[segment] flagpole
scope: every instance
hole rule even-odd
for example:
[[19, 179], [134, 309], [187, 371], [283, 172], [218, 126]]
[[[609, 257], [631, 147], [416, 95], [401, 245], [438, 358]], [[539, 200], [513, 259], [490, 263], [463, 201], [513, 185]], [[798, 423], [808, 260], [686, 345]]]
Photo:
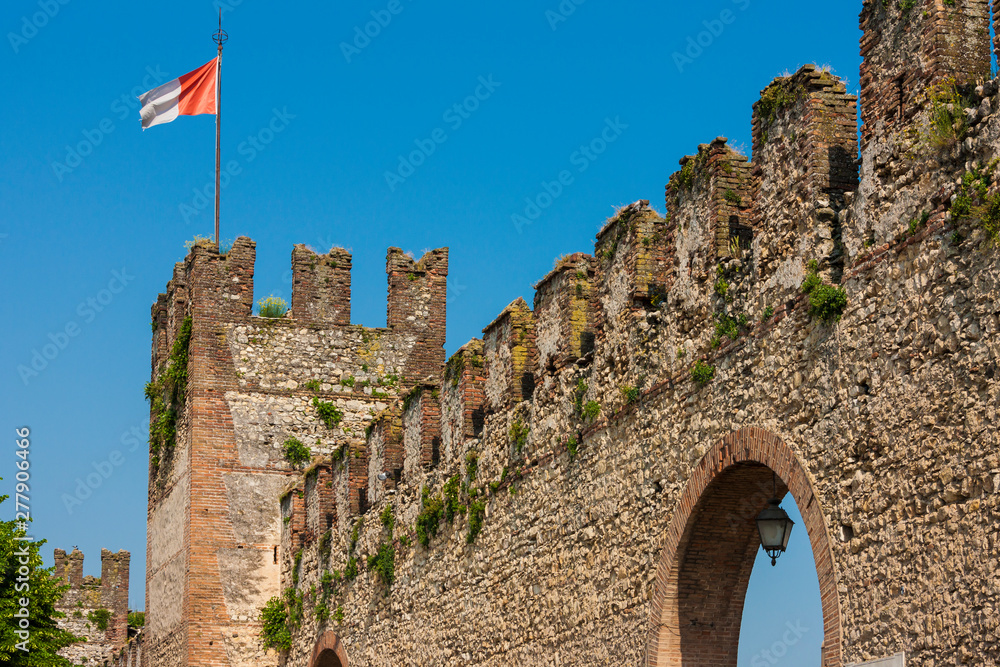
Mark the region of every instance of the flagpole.
[[223, 46], [228, 37], [227, 33], [221, 29], [222, 13], [220, 6], [219, 13], [219, 29], [213, 36], [213, 40], [217, 45], [216, 108], [216, 176], [215, 199], [215, 233], [216, 249], [220, 250], [220, 233], [219, 229], [220, 209], [221, 155], [221, 65]]

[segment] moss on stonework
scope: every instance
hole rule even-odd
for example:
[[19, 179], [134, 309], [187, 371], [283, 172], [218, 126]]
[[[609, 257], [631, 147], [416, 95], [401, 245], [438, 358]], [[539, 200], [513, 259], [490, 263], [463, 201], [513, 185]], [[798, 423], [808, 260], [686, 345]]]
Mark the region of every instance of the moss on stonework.
[[801, 84], [793, 82], [790, 77], [784, 77], [776, 80], [763, 91], [757, 107], [760, 130], [760, 139], [762, 144], [767, 144], [769, 137], [769, 130], [772, 123], [776, 121], [781, 112], [790, 107], [806, 95], [806, 90]]

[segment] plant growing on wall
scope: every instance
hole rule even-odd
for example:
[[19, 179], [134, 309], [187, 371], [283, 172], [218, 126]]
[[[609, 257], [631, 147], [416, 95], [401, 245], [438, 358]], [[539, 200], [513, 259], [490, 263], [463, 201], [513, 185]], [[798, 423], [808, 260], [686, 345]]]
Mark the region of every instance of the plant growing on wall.
[[294, 557], [292, 571], [292, 577], [293, 587], [297, 587], [300, 579], [300, 567], [303, 555], [301, 549], [296, 552]]
[[340, 423], [343, 418], [343, 412], [339, 409], [331, 402], [321, 401], [318, 397], [314, 397], [311, 404], [316, 408], [317, 414], [320, 419], [328, 429], [333, 429]]
[[513, 445], [516, 452], [521, 453], [526, 444], [530, 429], [528, 426], [523, 423], [520, 419], [516, 419], [511, 425], [509, 431], [509, 436], [510, 440]]
[[458, 475], [453, 475], [443, 486], [445, 519], [451, 524], [457, 514], [465, 514], [466, 508], [460, 501], [459, 495], [460, 487], [460, 480]]
[[620, 385], [619, 390], [626, 404], [637, 403], [641, 396], [641, 392], [639, 388], [631, 385]]
[[574, 413], [579, 417], [583, 415], [584, 398], [588, 390], [588, 386], [583, 379], [579, 379], [577, 384], [573, 392], [573, 407]]
[[158, 469], [161, 455], [168, 456], [176, 445], [176, 426], [178, 415], [183, 409], [185, 401], [188, 375], [187, 371], [190, 341], [192, 333], [192, 319], [189, 315], [181, 323], [165, 367], [157, 379], [146, 384], [145, 395], [151, 406], [151, 419], [149, 440], [151, 464], [154, 470]]
[[929, 103], [929, 116], [927, 128], [923, 135], [924, 142], [933, 148], [940, 150], [950, 148], [964, 139], [968, 131], [968, 121], [964, 113], [964, 109], [974, 104], [970, 96], [963, 95], [953, 77], [949, 77], [930, 87], [927, 92]]
[[112, 614], [108, 609], [100, 608], [95, 610], [88, 612], [87, 617], [90, 622], [100, 631], [106, 631], [108, 628], [110, 619]]
[[404, 396], [402, 403], [402, 411], [403, 413], [407, 412], [412, 405], [419, 399], [423, 391], [423, 386], [417, 386]]
[[258, 313], [260, 317], [274, 319], [284, 317], [288, 311], [288, 303], [283, 299], [272, 295], [258, 302]]
[[449, 359], [446, 363], [444, 375], [445, 381], [449, 383], [453, 387], [457, 387], [460, 379], [466, 366], [466, 361], [464, 352], [458, 352]]
[[715, 332], [710, 342], [712, 348], [718, 347], [721, 343], [721, 338], [726, 337], [734, 341], [739, 337], [740, 333], [749, 327], [749, 319], [745, 313], [741, 313], [735, 317], [723, 313], [716, 315], [715, 328]]
[[384, 587], [387, 595], [394, 581], [394, 566], [395, 550], [392, 544], [382, 543], [379, 547], [376, 553], [369, 556], [367, 561], [368, 569], [377, 574]]
[[485, 502], [478, 500], [474, 500], [470, 503], [469, 510], [469, 521], [468, 530], [466, 536], [466, 540], [467, 544], [472, 544], [480, 532], [482, 528], [485, 516]]
[[344, 572], [344, 579], [348, 581], [353, 581], [358, 575], [358, 562], [356, 556], [351, 556], [348, 560]]
[[288, 615], [285, 603], [281, 598], [275, 596], [270, 599], [260, 611], [259, 620], [261, 624], [260, 637], [263, 648], [283, 651], [291, 649], [291, 634], [288, 624]]
[[692, 380], [698, 385], [703, 386], [710, 382], [714, 377], [716, 368], [699, 359], [692, 368], [691, 373]]
[[569, 455], [570, 461], [574, 460], [578, 453], [578, 444], [576, 436], [569, 436], [566, 442], [567, 451]]
[[348, 552], [353, 553], [357, 545], [360, 536], [360, 532], [364, 522], [364, 515], [359, 516], [352, 529], [351, 538]]
[[311, 450], [299, 440], [294, 437], [290, 437], [283, 443], [283, 450], [284, 458], [292, 465], [297, 467], [307, 462], [311, 459]]
[[583, 408], [583, 417], [589, 422], [594, 421], [599, 415], [601, 411], [601, 405], [596, 401], [588, 401]]
[[[991, 176], [1000, 161], [995, 159], [985, 167], [976, 166], [963, 175], [960, 188], [954, 199], [949, 210], [956, 223], [968, 218], [978, 218], [989, 245], [1000, 246], [1000, 193], [988, 191], [992, 180]], [[957, 239], [953, 239], [952, 243], [961, 242], [961, 236], [956, 229]]]
[[304, 616], [303, 612], [304, 592], [298, 591], [293, 587], [285, 588], [285, 605], [287, 609], [287, 625], [289, 629], [300, 627]]
[[469, 483], [475, 481], [477, 474], [479, 453], [473, 450], [468, 452], [466, 456], [466, 474]]
[[428, 546], [431, 538], [437, 535], [441, 516], [444, 510], [444, 502], [440, 494], [432, 496], [428, 487], [424, 486], [422, 490], [421, 511], [418, 515], [415, 528], [418, 540], [424, 547]]
[[810, 308], [809, 313], [813, 318], [825, 321], [839, 321], [847, 304], [846, 292], [843, 288], [824, 284], [818, 274], [818, 263], [812, 259], [808, 264], [809, 272], [801, 287], [802, 291], [809, 295]]
[[[343, 443], [336, 449], [331, 453], [331, 462], [341, 461], [345, 460], [347, 455], [348, 447], [347, 443]], [[321, 441], [317, 439], [317, 445], [321, 445]]]
[[331, 550], [332, 530], [327, 530], [321, 537], [319, 541], [318, 548], [321, 563], [325, 563], [328, 562], [330, 556]]
[[217, 244], [210, 238], [199, 235], [195, 235], [190, 241], [185, 241], [184, 246], [187, 251], [189, 251], [195, 247], [200, 247], [208, 249], [215, 249]]
[[839, 321], [847, 304], [846, 292], [843, 288], [822, 284], [813, 290], [809, 295], [810, 307], [809, 312], [812, 317], [826, 321]]
[[391, 537], [394, 528], [395, 520], [392, 504], [387, 504], [380, 516], [381, 523]]

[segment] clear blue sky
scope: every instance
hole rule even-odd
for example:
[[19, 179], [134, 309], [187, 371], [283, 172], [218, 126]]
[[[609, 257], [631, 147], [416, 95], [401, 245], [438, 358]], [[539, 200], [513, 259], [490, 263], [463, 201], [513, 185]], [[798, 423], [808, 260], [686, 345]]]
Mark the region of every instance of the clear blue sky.
[[[354, 250], [353, 321], [373, 326], [385, 324], [385, 249], [391, 245], [414, 251], [451, 246], [448, 353], [473, 337], [514, 297], [532, 298], [532, 286], [562, 253], [592, 250], [593, 235], [615, 206], [645, 198], [662, 211], [664, 185], [680, 157], [720, 134], [748, 147], [751, 105], [774, 76], [809, 62], [828, 64], [855, 89], [858, 76], [858, 1], [829, 3], [747, 0], [689, 3], [585, 1], [557, 22], [558, 1], [490, 4], [401, 0], [378, 35], [345, 55], [342, 45], [377, 14], [385, 22], [389, 0], [348, 3], [298, 3], [290, 10], [245, 0], [225, 13], [230, 40], [225, 51], [223, 153], [239, 170], [223, 191], [223, 239], [247, 234], [258, 242], [256, 296], [290, 296], [289, 259], [293, 243], [304, 242], [322, 250], [336, 243]], [[189, 238], [212, 230], [210, 206], [197, 211], [195, 190], [212, 186], [214, 118], [188, 117], [142, 132], [133, 95], [202, 65], [214, 56], [215, 11], [209, 2], [95, 4], [69, 0], [10, 0], [0, 13], [0, 69], [6, 101], [0, 109], [0, 278], [12, 296], [0, 356], [0, 420], [11, 444], [0, 460], [6, 490], [13, 475], [13, 428], [31, 426], [34, 529], [54, 547], [80, 546], [87, 556], [86, 573], [98, 573], [100, 547], [132, 551], [132, 605], [143, 606], [146, 456], [144, 442], [133, 449], [128, 432], [145, 428], [149, 414], [141, 392], [149, 374], [149, 306], [164, 287]], [[529, 225], [518, 230], [511, 218], [565, 169], [574, 181]], [[68, 513], [63, 496], [117, 450], [123, 458], [91, 496]], [[444, 139], [403, 182], [385, 177], [438, 128]], [[51, 341], [67, 343], [39, 374], [24, 381], [17, 369]], [[575, 152], [601, 134], [608, 120], [618, 123], [617, 139], [592, 160]], [[780, 625], [799, 612], [764, 613], [790, 601], [760, 602], [757, 615]], [[481, 97], [463, 117], [449, 110], [478, 91]], [[703, 47], [679, 66], [675, 56], [700, 37]], [[776, 569], [789, 573], [804, 547], [788, 555]], [[809, 576], [784, 590], [807, 590]], [[77, 334], [61, 341], [67, 325]]]

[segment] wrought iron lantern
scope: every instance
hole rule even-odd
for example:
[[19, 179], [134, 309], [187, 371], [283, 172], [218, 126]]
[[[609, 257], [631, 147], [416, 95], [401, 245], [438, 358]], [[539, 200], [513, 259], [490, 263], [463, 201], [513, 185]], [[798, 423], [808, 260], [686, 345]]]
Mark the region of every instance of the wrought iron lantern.
[[776, 496], [770, 500], [767, 507], [759, 514], [756, 520], [762, 548], [771, 558], [773, 567], [776, 563], [777, 558], [786, 550], [791, 532], [794, 523], [780, 506], [780, 500]]

